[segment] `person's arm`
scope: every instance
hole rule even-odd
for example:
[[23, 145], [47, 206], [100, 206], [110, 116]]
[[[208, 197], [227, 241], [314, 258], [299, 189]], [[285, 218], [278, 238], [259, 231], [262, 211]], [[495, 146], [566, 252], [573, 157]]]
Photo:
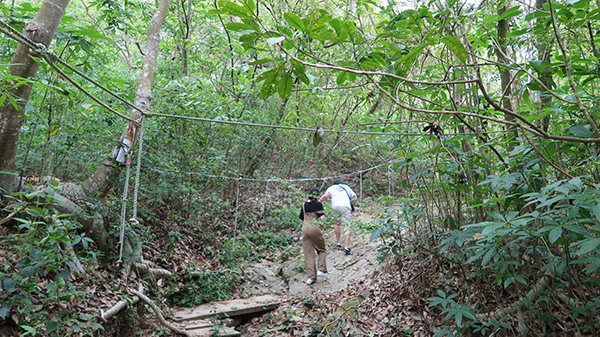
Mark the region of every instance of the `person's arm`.
[[317, 205], [317, 218], [320, 220], [324, 220], [325, 218], [323, 206], [321, 202], [320, 201]]
[[303, 206], [300, 211], [299, 218], [302, 222], [304, 219], [304, 217]]
[[318, 201], [322, 203], [324, 201], [330, 196], [330, 194], [327, 190], [325, 193], [325, 194], [318, 199]]

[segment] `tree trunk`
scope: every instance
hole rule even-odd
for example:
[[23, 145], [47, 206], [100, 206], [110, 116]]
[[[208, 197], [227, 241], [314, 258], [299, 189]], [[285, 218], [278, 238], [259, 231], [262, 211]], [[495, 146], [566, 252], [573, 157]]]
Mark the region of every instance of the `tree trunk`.
[[[169, 10], [170, 4], [170, 0], [160, 0], [157, 10], [148, 27], [146, 47], [144, 62], [134, 104], [140, 110], [134, 109], [131, 114], [131, 120], [138, 121], [143, 116], [139, 110], [145, 111], [149, 109], [152, 96], [151, 92], [156, 66], [159, 49], [161, 27], [164, 22]], [[112, 150], [109, 157], [104, 160], [103, 165], [98, 168], [92, 177], [87, 180], [84, 185], [89, 193], [94, 193], [102, 190], [115, 172], [114, 160], [119, 152], [120, 146], [115, 146]], [[133, 147], [138, 134], [134, 127], [131, 131], [129, 127], [125, 127], [124, 131], [119, 139], [122, 143], [124, 139], [129, 139]]]
[[[31, 94], [31, 85], [27, 83], [14, 87], [14, 80], [5, 84], [8, 94], [18, 99], [15, 107], [7, 99], [0, 108], [0, 154], [0, 188], [9, 193], [16, 191], [18, 187], [18, 181], [17, 176], [4, 173], [15, 171], [15, 161], [21, 127], [25, 119], [24, 108]], [[36, 43], [40, 43], [47, 47], [50, 45], [70, 0], [44, 0], [39, 10], [33, 20], [25, 25], [23, 34]], [[10, 71], [11, 75], [23, 78], [30, 78], [34, 77], [38, 69], [39, 64], [29, 57], [30, 49], [20, 42], [11, 61]]]
[[[552, 101], [552, 97], [549, 92], [552, 85], [552, 74], [551, 67], [549, 66], [541, 72], [540, 81], [549, 90], [541, 89], [541, 110], [551, 106]], [[538, 59], [541, 61], [550, 62], [551, 47], [545, 40], [545, 36], [537, 36], [537, 46]], [[541, 129], [547, 133], [549, 129], [550, 121], [551, 116], [549, 115], [542, 119]], [[545, 0], [536, 0], [536, 8], [542, 10]], [[538, 18], [535, 24], [540, 24], [544, 21], [542, 18]]]
[[[507, 57], [507, 37], [509, 29], [509, 23], [507, 19], [499, 20], [497, 29], [498, 33], [498, 43], [499, 45], [496, 49], [496, 55], [500, 64], [499, 69], [501, 81], [502, 94], [503, 94], [501, 103], [503, 108], [511, 111], [513, 110], [510, 98], [512, 94], [510, 69], [504, 66], [509, 63]], [[507, 5], [503, 4], [498, 10], [498, 15], [500, 16], [507, 10]], [[509, 137], [517, 140], [518, 132], [516, 129], [512, 128], [513, 133]], [[515, 118], [511, 115], [505, 114], [505, 119], [512, 122]], [[514, 143], [510, 141], [508, 146], [510, 150], [514, 147]]]
[[179, 0], [178, 7], [177, 5], [179, 24], [180, 24], [181, 36], [180, 43], [181, 47], [182, 65], [182, 73], [185, 77], [188, 75], [189, 49], [188, 44], [189, 44], [191, 35], [193, 31], [192, 23], [193, 13], [192, 0]]

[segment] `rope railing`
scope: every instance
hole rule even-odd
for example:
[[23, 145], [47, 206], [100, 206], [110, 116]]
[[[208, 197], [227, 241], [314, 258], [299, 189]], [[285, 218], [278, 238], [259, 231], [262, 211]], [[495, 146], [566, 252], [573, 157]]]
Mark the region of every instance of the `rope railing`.
[[[252, 182], [284, 182], [288, 183], [314, 181], [325, 181], [357, 175], [362, 177], [362, 173], [368, 172], [379, 168], [396, 164], [402, 161], [396, 160], [387, 163], [383, 163], [379, 165], [356, 171], [349, 173], [339, 175], [322, 177], [298, 178], [293, 179], [291, 178], [257, 178], [237, 177], [220, 175], [208, 174], [199, 172], [175, 170], [165, 170], [167, 171], [182, 174], [192, 175], [210, 178], [228, 180], [236, 180]], [[164, 170], [153, 168], [148, 169], [155, 172], [164, 172]]]

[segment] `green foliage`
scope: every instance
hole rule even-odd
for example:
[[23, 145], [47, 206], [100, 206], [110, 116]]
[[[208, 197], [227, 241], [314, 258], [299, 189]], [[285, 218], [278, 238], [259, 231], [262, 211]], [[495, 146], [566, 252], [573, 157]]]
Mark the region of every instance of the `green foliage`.
[[269, 254], [274, 251], [282, 250], [291, 244], [293, 240], [291, 236], [270, 231], [263, 232], [261, 231], [247, 231], [249, 232], [238, 233], [238, 235], [228, 240], [221, 249], [219, 256], [221, 261], [226, 268], [235, 268], [239, 265], [240, 261], [252, 261], [250, 260], [260, 261], [262, 254]]
[[63, 309], [62, 303], [85, 300], [87, 291], [81, 286], [71, 281], [79, 274], [79, 267], [73, 263], [73, 257], [85, 264], [88, 260], [97, 259], [97, 253], [92, 251], [92, 240], [86, 237], [84, 233], [78, 234], [81, 224], [69, 220], [69, 214], [61, 214], [52, 210], [47, 206], [55, 202], [56, 186], [50, 185], [29, 192], [17, 193], [10, 196], [16, 202], [10, 206], [15, 209], [24, 209], [15, 218], [18, 222], [19, 233], [11, 235], [2, 240], [2, 246], [9, 248], [10, 260], [18, 262], [5, 265], [0, 271], [0, 284], [3, 290], [0, 294], [0, 317], [5, 318], [11, 313], [18, 316], [20, 327], [26, 331], [25, 335], [69, 336], [84, 333], [91, 336], [94, 329], [103, 328], [84, 314]]
[[[531, 288], [547, 275], [570, 282], [573, 274], [585, 282], [595, 284], [599, 281], [598, 268], [600, 264], [600, 242], [597, 238], [600, 232], [598, 218], [598, 196], [600, 192], [597, 188], [586, 187], [579, 177], [568, 180], [560, 180], [544, 187], [538, 192], [523, 194], [521, 198], [526, 201], [525, 208], [530, 211], [501, 213], [489, 212], [490, 221], [461, 226], [462, 230], [449, 231], [439, 245], [440, 253], [456, 252], [459, 259], [466, 259], [467, 265], [471, 264], [473, 270], [477, 270], [477, 266], [483, 268], [481, 276], [489, 275], [496, 283], [504, 288], [517, 289], [523, 286]], [[454, 309], [448, 309], [447, 304], [457, 296], [440, 297], [430, 299], [432, 305], [441, 305], [448, 314], [447, 319], [459, 315], [452, 310], [465, 310], [464, 304], [456, 305]], [[542, 294], [540, 298], [526, 305], [539, 311], [538, 316], [543, 320], [551, 314], [544, 310], [547, 305]], [[594, 302], [599, 298], [597, 294], [589, 294], [588, 300]], [[580, 306], [573, 302], [572, 311]]]
[[235, 271], [216, 271], [204, 270], [201, 272], [190, 272], [178, 282], [173, 282], [172, 287], [165, 291], [163, 295], [166, 298], [169, 305], [177, 307], [189, 307], [213, 301], [225, 299], [229, 298], [230, 294], [242, 281], [241, 276]]
[[301, 224], [299, 220], [299, 208], [297, 209], [286, 207], [267, 206], [267, 221], [266, 226], [275, 230], [283, 230], [287, 229], [296, 230]]
[[[187, 26], [178, 6], [165, 26], [152, 100], [152, 112], [197, 117], [200, 121], [153, 118], [147, 119], [139, 214], [148, 223], [178, 224], [178, 230], [164, 230], [166, 257], [191, 233], [203, 252], [229, 267], [290, 244], [290, 237], [275, 233], [298, 229], [297, 207], [286, 207], [287, 200], [265, 206], [265, 212], [257, 216], [250, 207], [240, 211], [240, 219], [233, 225], [234, 185], [212, 177], [305, 177], [352, 172], [386, 161], [390, 166], [363, 179], [365, 194], [383, 199], [383, 213], [371, 227], [373, 240], [381, 238], [381, 261], [387, 257], [405, 258], [415, 249], [437, 247], [449, 261], [466, 261], [465, 274], [506, 290], [530, 289], [546, 273], [566, 283], [580, 276], [588, 284], [598, 284], [599, 248], [597, 189], [588, 187], [600, 181], [598, 149], [592, 122], [598, 114], [598, 64], [596, 48], [588, 42], [600, 16], [596, 3], [586, 0], [542, 4], [541, 11], [528, 11], [520, 4], [510, 5], [500, 14], [496, 5], [475, 10], [472, 4], [452, 1], [437, 7], [423, 2], [399, 11], [395, 2], [307, 3], [293, 9], [245, 0], [219, 1], [211, 12], [208, 3], [193, 2], [191, 26]], [[0, 45], [4, 83], [31, 84], [34, 91], [26, 106], [16, 163], [18, 170], [29, 175], [56, 175], [68, 181], [84, 181], [102, 164], [126, 124], [97, 105], [57, 75], [44, 61], [35, 80], [9, 76], [7, 65], [17, 42], [7, 39]], [[155, 4], [149, 1], [98, 1], [70, 6], [51, 49], [66, 60], [132, 102], [143, 59], [140, 46]], [[56, 216], [40, 205], [29, 208], [19, 220], [21, 239], [10, 237], [22, 261], [2, 272], [21, 275], [3, 278], [2, 285], [11, 290], [30, 289], [33, 278], [62, 273], [69, 260], [45, 249], [67, 241], [87, 255], [90, 242], [75, 224], [63, 220], [64, 229], [51, 222]], [[469, 327], [488, 335], [496, 330], [482, 330], [486, 323], [471, 319], [471, 302], [459, 303], [464, 296], [439, 296], [447, 301], [440, 310], [460, 327], [449, 328], [449, 334]], [[1, 14], [20, 32], [39, 8], [26, 1], [0, 5]], [[315, 134], [206, 122], [210, 120], [270, 124], [314, 130], [318, 128], [352, 131], [346, 134]], [[128, 107], [83, 80], [79, 84], [119, 111], [128, 112]], [[104, 201], [118, 205], [123, 176], [110, 181]], [[596, 293], [568, 307], [574, 317], [597, 305]], [[508, 22], [506, 66], [498, 55], [500, 22]], [[147, 225], [127, 229], [142, 244], [157, 237]], [[55, 298], [67, 290], [57, 277], [51, 277], [53, 285], [42, 295]], [[507, 68], [512, 75], [510, 92], [497, 81], [498, 71]], [[549, 327], [553, 317], [538, 303], [530, 303]], [[63, 325], [37, 326], [32, 323], [27, 332], [67, 329]], [[0, 103], [16, 106], [19, 99], [0, 90]], [[562, 47], [552, 28], [554, 23], [567, 34]], [[520, 134], [502, 133], [508, 127], [521, 127]], [[118, 235], [118, 224], [113, 215], [112, 235]], [[407, 232], [420, 244], [408, 246]], [[511, 100], [511, 110], [500, 104], [504, 98]], [[364, 131], [387, 133], [375, 136], [360, 134]], [[26, 240], [44, 242], [38, 249]], [[33, 192], [21, 197], [35, 199], [40, 195]], [[562, 181], [566, 173], [581, 177]], [[189, 64], [187, 74], [182, 74], [183, 63]], [[479, 86], [480, 77], [490, 82]], [[255, 229], [265, 224], [270, 230]]]
[[438, 296], [427, 298], [430, 307], [441, 307], [442, 314], [446, 314], [445, 321], [454, 321], [454, 325], [451, 326], [445, 325], [436, 332], [435, 336], [460, 336], [461, 332], [471, 330], [479, 334], [486, 335], [491, 333], [495, 333], [502, 328], [510, 329], [511, 327], [504, 321], [505, 317], [491, 319], [478, 317], [476, 311], [472, 305], [458, 303], [454, 300], [459, 294], [447, 294], [441, 290], [437, 290]]
[[407, 230], [411, 227], [417, 226], [424, 213], [418, 204], [416, 199], [407, 199], [403, 198], [395, 199], [389, 199], [383, 198], [385, 203], [379, 213], [379, 217], [371, 226], [372, 233], [370, 237], [370, 241], [381, 239], [382, 243], [378, 249], [380, 254], [378, 260], [382, 263], [387, 257], [390, 252], [397, 257], [401, 257], [406, 255], [408, 251], [403, 237], [407, 236]]

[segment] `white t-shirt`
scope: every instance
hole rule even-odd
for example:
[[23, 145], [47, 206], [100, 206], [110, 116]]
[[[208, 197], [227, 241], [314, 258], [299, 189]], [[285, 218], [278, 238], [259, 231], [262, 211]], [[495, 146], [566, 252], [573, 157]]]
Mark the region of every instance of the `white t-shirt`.
[[350, 203], [350, 199], [356, 196], [355, 192], [348, 186], [343, 184], [336, 184], [338, 185], [333, 185], [329, 187], [326, 191], [330, 194], [332, 201], [332, 208], [340, 206], [349, 208], [351, 207]]

